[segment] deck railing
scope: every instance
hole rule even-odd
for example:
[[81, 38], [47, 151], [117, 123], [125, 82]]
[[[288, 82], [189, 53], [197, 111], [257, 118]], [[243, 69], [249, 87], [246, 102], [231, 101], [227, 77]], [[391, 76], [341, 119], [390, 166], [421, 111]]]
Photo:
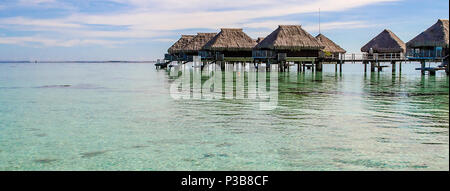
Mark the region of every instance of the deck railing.
[[419, 52], [414, 52], [410, 51], [407, 53], [407, 57], [410, 58], [415, 59], [413, 58], [418, 59], [422, 58], [425, 59], [443, 59], [445, 55], [444, 56], [442, 51], [426, 50], [422, 50]]
[[346, 61], [358, 61], [371, 60], [375, 61], [380, 60], [386, 61], [391, 60], [406, 60], [406, 57], [404, 53], [375, 53], [371, 54], [367, 53], [362, 53], [358, 54], [352, 53], [354, 54], [344, 54], [341, 56], [341, 60]]

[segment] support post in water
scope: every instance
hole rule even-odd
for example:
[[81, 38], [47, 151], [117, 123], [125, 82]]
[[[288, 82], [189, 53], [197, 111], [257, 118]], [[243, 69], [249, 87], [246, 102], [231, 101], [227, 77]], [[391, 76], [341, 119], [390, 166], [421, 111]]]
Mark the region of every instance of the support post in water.
[[215, 62], [218, 64], [216, 65], [220, 65], [221, 69], [221, 71], [225, 71], [225, 66], [224, 62], [220, 61]]
[[392, 73], [395, 73], [396, 71], [396, 62], [395, 61], [391, 61], [392, 69]]
[[318, 61], [317, 64], [317, 71], [322, 71], [322, 62]]
[[423, 59], [421, 62], [421, 74], [424, 75], [425, 75], [425, 62]]
[[363, 62], [364, 66], [364, 73], [367, 73], [367, 61], [365, 61]]
[[436, 70], [432, 69], [434, 70], [429, 70], [429, 74], [432, 76], [435, 76], [436, 74]]
[[449, 75], [450, 70], [449, 72], [449, 65], [450, 65], [447, 60], [446, 69], [447, 70], [445, 70], [447, 75]]
[[370, 61], [371, 71], [371, 72], [375, 72], [375, 62], [374, 61]]

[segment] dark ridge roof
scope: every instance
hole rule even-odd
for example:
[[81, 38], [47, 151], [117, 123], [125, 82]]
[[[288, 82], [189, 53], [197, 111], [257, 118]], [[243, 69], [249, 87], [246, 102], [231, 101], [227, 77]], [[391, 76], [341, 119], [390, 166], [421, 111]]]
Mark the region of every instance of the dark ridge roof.
[[203, 48], [203, 49], [210, 50], [214, 50], [218, 51], [223, 50], [235, 51], [244, 50], [250, 50], [254, 48], [254, 47], [257, 43], [240, 29], [230, 28], [222, 28], [220, 33], [219, 33], [208, 42]]
[[372, 48], [374, 52], [381, 53], [390, 53], [405, 52], [406, 48], [406, 46], [404, 42], [399, 38], [391, 31], [387, 29], [385, 29], [378, 35], [361, 48], [362, 53], [363, 52], [369, 52], [370, 48]]
[[345, 50], [328, 38], [322, 34], [320, 34], [315, 37], [315, 38], [319, 40], [325, 47], [322, 51], [326, 51], [332, 53], [346, 53], [346, 50]]
[[432, 46], [449, 47], [449, 20], [441, 19], [440, 18], [437, 22], [425, 31], [420, 34], [408, 42], [406, 43], [407, 47], [411, 48], [427, 46]]
[[182, 35], [180, 39], [173, 44], [168, 50], [168, 53], [171, 54], [178, 53], [182, 51], [183, 47], [187, 45], [196, 35]]
[[183, 48], [183, 52], [190, 53], [194, 53], [200, 51], [203, 46], [212, 38], [218, 33], [199, 33], [184, 47]]
[[284, 49], [291, 50], [310, 49], [314, 49], [319, 50], [325, 47], [315, 38], [306, 31], [302, 29], [300, 25], [279, 25], [279, 27], [258, 44], [255, 48], [258, 49]]

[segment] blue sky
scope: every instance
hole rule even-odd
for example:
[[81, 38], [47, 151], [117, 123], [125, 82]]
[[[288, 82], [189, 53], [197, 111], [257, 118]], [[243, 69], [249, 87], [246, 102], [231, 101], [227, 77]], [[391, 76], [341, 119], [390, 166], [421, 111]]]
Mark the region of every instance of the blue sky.
[[327, 36], [349, 52], [358, 53], [361, 47], [385, 28], [390, 29], [406, 42], [436, 22], [438, 18], [449, 19], [449, 2], [445, 0], [426, 1], [422, 0], [327, 0], [258, 0], [150, 0], [0, 0], [0, 60], [154, 60], [161, 57], [174, 42], [183, 34], [195, 34], [199, 32], [218, 32], [221, 27], [234, 27], [243, 28], [248, 35], [254, 38], [267, 36], [280, 24], [299, 24], [314, 36], [318, 34], [318, 10], [321, 9], [321, 33]]

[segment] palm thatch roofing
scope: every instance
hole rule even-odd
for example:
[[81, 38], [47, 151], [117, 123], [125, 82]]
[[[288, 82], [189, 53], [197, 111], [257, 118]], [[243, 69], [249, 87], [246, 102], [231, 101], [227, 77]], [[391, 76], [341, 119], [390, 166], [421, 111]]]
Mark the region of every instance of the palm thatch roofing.
[[264, 37], [258, 37], [256, 41], [256, 43], [260, 43], [263, 39], [264, 41]]
[[378, 35], [361, 48], [362, 53], [363, 52], [369, 52], [370, 48], [372, 48], [374, 52], [379, 53], [392, 53], [405, 52], [406, 50], [406, 46], [404, 42], [391, 31], [387, 29], [385, 29]]
[[310, 49], [315, 50], [319, 50], [325, 47], [321, 43], [306, 31], [302, 29], [300, 25], [279, 25], [279, 27], [258, 44], [255, 48], [258, 49], [292, 50]]
[[324, 51], [332, 53], [346, 53], [346, 50], [345, 50], [328, 38], [322, 34], [320, 34], [315, 37], [315, 38], [322, 43], [325, 47], [325, 48], [321, 50]]
[[411, 48], [428, 46], [437, 47], [449, 47], [449, 20], [439, 19], [437, 22], [425, 31], [420, 34], [408, 42], [406, 43], [407, 47]]
[[188, 53], [195, 53], [201, 50], [203, 46], [217, 34], [218, 33], [198, 33], [187, 45], [183, 47], [183, 52]]
[[171, 54], [180, 53], [182, 51], [183, 47], [187, 45], [196, 35], [182, 35], [180, 39], [173, 44], [168, 50], [168, 53]]
[[242, 29], [230, 28], [222, 28], [220, 32], [209, 41], [209, 42], [202, 48], [206, 50], [221, 51], [225, 50], [230, 51], [239, 51], [252, 50], [255, 46], [257, 44], [255, 40], [254, 40], [246, 34], [244, 33]]

